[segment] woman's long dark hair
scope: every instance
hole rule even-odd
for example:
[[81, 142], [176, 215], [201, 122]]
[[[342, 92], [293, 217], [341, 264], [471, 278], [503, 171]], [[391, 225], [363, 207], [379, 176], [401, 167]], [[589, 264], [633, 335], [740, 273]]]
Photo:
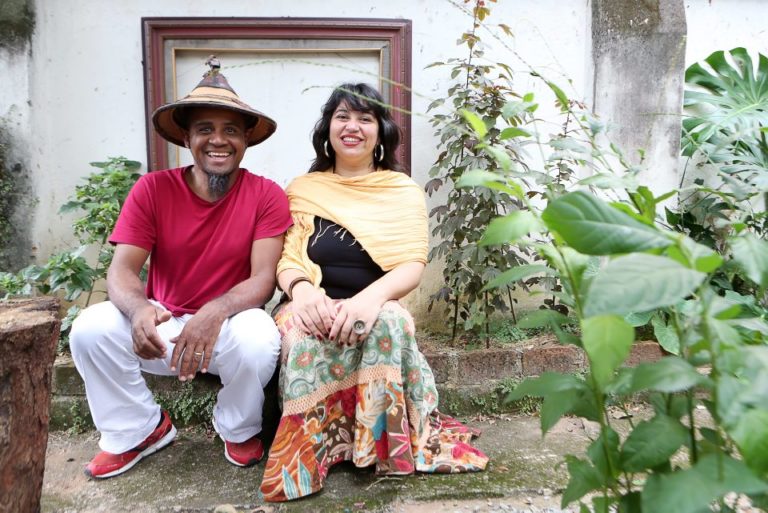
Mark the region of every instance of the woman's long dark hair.
[[[397, 171], [404, 171], [397, 159], [396, 151], [400, 141], [400, 131], [389, 112], [380, 93], [370, 85], [363, 83], [354, 84], [346, 83], [337, 87], [333, 92], [322, 108], [322, 115], [315, 125], [312, 135], [312, 142], [316, 156], [308, 172], [325, 171], [335, 166], [335, 152], [331, 144], [327, 145], [328, 156], [326, 156], [326, 143], [328, 143], [331, 120], [336, 109], [344, 101], [351, 110], [373, 114], [378, 121], [379, 133], [379, 140], [376, 145], [383, 144], [384, 150], [382, 159], [378, 161], [374, 158], [375, 169], [385, 169]], [[379, 151], [375, 149], [374, 154]]]

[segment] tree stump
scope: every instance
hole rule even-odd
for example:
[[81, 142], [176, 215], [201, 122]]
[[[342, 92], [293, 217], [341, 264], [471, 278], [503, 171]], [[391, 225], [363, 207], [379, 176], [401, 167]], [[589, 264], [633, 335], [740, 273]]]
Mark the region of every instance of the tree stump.
[[58, 300], [51, 298], [36, 298], [0, 301], [0, 512], [39, 512], [48, 432], [52, 369], [60, 326]]

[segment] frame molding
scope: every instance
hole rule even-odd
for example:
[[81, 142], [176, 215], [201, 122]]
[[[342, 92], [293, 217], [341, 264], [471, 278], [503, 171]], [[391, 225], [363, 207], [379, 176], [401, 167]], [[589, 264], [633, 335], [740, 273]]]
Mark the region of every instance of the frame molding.
[[[173, 100], [174, 91], [169, 91], [169, 74], [174, 73], [173, 62], [167, 62], [167, 48], [173, 54], [176, 47], [175, 40], [179, 40], [178, 49], [186, 48], [189, 40], [230, 40], [234, 43], [238, 40], [256, 44], [253, 50], [261, 51], [258, 41], [289, 41], [302, 40], [304, 51], [325, 51], [322, 42], [329, 40], [349, 42], [348, 51], [358, 51], [360, 42], [373, 41], [382, 47], [381, 72], [380, 84], [383, 95], [392, 105], [392, 115], [401, 130], [400, 160], [410, 175], [411, 153], [411, 95], [412, 21], [403, 19], [344, 18], [227, 18], [145, 17], [141, 19], [144, 71], [146, 131], [148, 153], [147, 160], [149, 170], [166, 169], [169, 164], [168, 145], [153, 129], [151, 116], [156, 108]], [[289, 47], [264, 46], [264, 51], [295, 51]], [[383, 56], [385, 49], [388, 55], [387, 60]]]

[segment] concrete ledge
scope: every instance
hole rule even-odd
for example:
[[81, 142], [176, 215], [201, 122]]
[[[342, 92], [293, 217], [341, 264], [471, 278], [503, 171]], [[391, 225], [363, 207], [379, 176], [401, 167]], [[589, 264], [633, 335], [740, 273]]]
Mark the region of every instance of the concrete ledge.
[[[583, 351], [577, 347], [560, 345], [551, 337], [541, 337], [505, 348], [467, 351], [448, 349], [441, 351], [425, 351], [425, 355], [433, 371], [438, 388], [441, 410], [452, 415], [491, 414], [511, 412], [530, 412], [536, 409], [539, 401], [528, 399], [513, 403], [505, 402], [506, 395], [523, 379], [549, 371], [573, 373], [587, 369], [587, 360]], [[209, 422], [206, 409], [212, 406], [220, 386], [219, 378], [213, 375], [201, 376], [186, 385], [171, 377], [145, 374], [148, 385], [162, 406], [176, 410], [173, 421], [179, 425]], [[92, 427], [83, 383], [69, 356], [58, 356], [53, 371], [53, 394], [51, 408], [51, 429], [83, 429]], [[625, 365], [634, 366], [640, 363], [658, 360], [665, 353], [656, 342], [642, 341], [634, 344]], [[276, 375], [266, 388], [265, 427], [276, 426], [279, 419]]]

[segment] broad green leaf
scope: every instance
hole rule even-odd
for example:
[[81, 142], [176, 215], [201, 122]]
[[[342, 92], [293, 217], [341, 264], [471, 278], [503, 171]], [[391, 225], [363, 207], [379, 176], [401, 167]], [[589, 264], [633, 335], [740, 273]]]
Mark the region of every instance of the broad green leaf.
[[708, 342], [715, 347], [720, 347], [724, 346], [737, 347], [742, 344], [742, 338], [738, 331], [726, 321], [722, 321], [711, 317], [705, 320], [710, 334]]
[[731, 239], [730, 242], [733, 253], [733, 259], [736, 263], [746, 274], [749, 279], [762, 287], [768, 287], [768, 242], [750, 234], [745, 234]]
[[633, 312], [625, 316], [624, 318], [631, 326], [636, 327], [645, 325], [650, 321], [653, 316], [655, 312], [653, 311], [648, 311], [646, 312]]
[[593, 255], [609, 255], [633, 252], [666, 247], [672, 243], [671, 239], [663, 233], [608, 205], [604, 202], [584, 192], [579, 191], [569, 193], [549, 203], [543, 213], [542, 218], [550, 230], [557, 232], [569, 245], [581, 253]]
[[494, 160], [499, 164], [504, 171], [511, 171], [513, 162], [511, 157], [507, 150], [502, 147], [489, 145], [481, 145], [482, 149], [491, 155]]
[[752, 331], [760, 333], [763, 335], [768, 336], [768, 324], [763, 318], [739, 318], [735, 319], [728, 320], [729, 325], [741, 328], [748, 331]]
[[610, 315], [592, 317], [582, 320], [581, 326], [582, 330], [582, 343], [590, 362], [590, 371], [601, 391], [613, 378], [614, 371], [620, 366], [629, 354], [634, 340], [634, 328], [621, 317]]
[[641, 496], [640, 492], [631, 492], [627, 494], [620, 497], [618, 513], [642, 513], [641, 500]]
[[502, 273], [487, 283], [483, 289], [488, 290], [513, 283], [537, 274], [553, 275], [557, 273], [551, 267], [541, 264], [526, 264], [514, 267]]
[[757, 140], [760, 128], [766, 126], [766, 113], [768, 109], [768, 59], [765, 55], [759, 54], [759, 63], [756, 68], [746, 48], [734, 48], [728, 52], [716, 51], [705, 59], [706, 67], [697, 62], [686, 70], [685, 78], [688, 85], [695, 84], [696, 90], [686, 89], [683, 104], [692, 108], [686, 112], [693, 115], [684, 119], [684, 130], [682, 139], [683, 155], [690, 156], [699, 149], [725, 144], [728, 151], [740, 155], [744, 154], [742, 149], [749, 146]]
[[603, 484], [603, 480], [597, 469], [589, 461], [581, 460], [572, 455], [566, 455], [565, 458], [570, 478], [567, 486], [563, 494], [561, 507], [565, 507], [572, 502], [578, 500], [591, 491], [601, 488]]
[[541, 228], [540, 222], [534, 214], [526, 210], [519, 210], [513, 212], [506, 216], [493, 219], [489, 224], [479, 243], [481, 245], [514, 244], [520, 238], [531, 233], [538, 233]]
[[677, 420], [665, 415], [659, 415], [648, 421], [644, 421], [636, 425], [627, 438], [622, 447], [620, 459], [622, 470], [629, 472], [644, 472], [665, 462], [687, 441], [689, 431]]
[[765, 493], [768, 489], [768, 484], [756, 477], [744, 463], [721, 454], [711, 454], [702, 457], [697, 464], [688, 469], [666, 474], [652, 474], [648, 477], [642, 493], [642, 511], [652, 512], [697, 513], [702, 510], [707, 511], [710, 503], [729, 492], [744, 493]]
[[546, 372], [536, 378], [528, 378], [518, 385], [507, 397], [507, 401], [513, 401], [518, 400], [526, 396], [539, 397], [545, 397], [552, 394], [557, 394], [570, 391], [579, 391], [586, 390], [586, 386], [584, 382], [572, 375], [556, 373], [557, 372]]
[[760, 475], [768, 476], [768, 411], [761, 409], [752, 409], [745, 413], [739, 420], [738, 424], [734, 430], [730, 432], [738, 447], [747, 465], [754, 471]]
[[705, 278], [706, 274], [689, 269], [669, 258], [646, 254], [633, 254], [616, 258], [609, 262], [592, 280], [584, 306], [584, 315], [588, 317], [603, 314], [625, 315], [637, 311], [645, 311], [672, 305], [683, 299], [694, 291]]
[[487, 128], [485, 124], [481, 118], [474, 112], [462, 109], [461, 114], [464, 118], [469, 124], [479, 139], [484, 139], [487, 134]]
[[524, 192], [521, 186], [510, 179], [497, 173], [478, 169], [472, 169], [463, 173], [456, 184], [456, 188], [473, 187], [477, 187], [481, 186], [506, 193], [513, 197], [520, 198], [524, 197]]
[[669, 356], [654, 362], [640, 364], [634, 369], [631, 392], [650, 390], [669, 393], [687, 390], [695, 386], [708, 383], [707, 378], [698, 373], [695, 367], [679, 357]]
[[505, 180], [504, 176], [500, 174], [488, 171], [477, 169], [474, 169], [464, 172], [456, 183], [456, 187], [469, 187], [484, 186], [490, 182], [501, 182]]
[[696, 270], [702, 272], [706, 273], [710, 273], [721, 267], [724, 261], [722, 256], [718, 254], [713, 252], [711, 254], [697, 258], [694, 265]]
[[594, 513], [611, 513], [611, 505], [617, 502], [616, 498], [609, 496], [608, 497], [602, 496], [592, 496], [593, 510]]
[[678, 242], [678, 246], [672, 246], [667, 249], [667, 256], [677, 261], [683, 265], [701, 272], [710, 273], [716, 270], [723, 264], [723, 260], [722, 256], [710, 248], [702, 244], [696, 242], [689, 237], [681, 237]]
[[573, 321], [566, 316], [556, 311], [548, 309], [540, 309], [531, 312], [523, 318], [519, 320], [516, 326], [522, 329], [531, 329], [545, 327], [555, 325], [571, 324]]
[[547, 81], [546, 83], [556, 96], [558, 101], [561, 109], [564, 113], [568, 109], [569, 101], [567, 97], [560, 87], [551, 81]]
[[557, 422], [564, 414], [572, 412], [574, 408], [583, 398], [582, 390], [572, 389], [556, 392], [544, 396], [544, 400], [541, 407], [540, 416], [540, 421], [542, 434], [546, 434]]
[[680, 351], [680, 341], [676, 331], [673, 325], [667, 324], [658, 316], [654, 316], [651, 321], [655, 337], [659, 344], [663, 348], [668, 352], [675, 355], [679, 355]]
[[517, 137], [530, 137], [531, 133], [523, 129], [516, 127], [509, 127], [502, 130], [500, 135], [500, 139], [504, 140]]
[[[563, 264], [567, 270], [566, 273], [573, 282], [573, 286], [576, 290], [580, 290], [585, 278], [594, 276], [599, 268], [599, 258], [582, 254], [570, 247], [562, 247], [560, 250]], [[568, 281], [563, 281], [566, 288], [569, 284]]]

